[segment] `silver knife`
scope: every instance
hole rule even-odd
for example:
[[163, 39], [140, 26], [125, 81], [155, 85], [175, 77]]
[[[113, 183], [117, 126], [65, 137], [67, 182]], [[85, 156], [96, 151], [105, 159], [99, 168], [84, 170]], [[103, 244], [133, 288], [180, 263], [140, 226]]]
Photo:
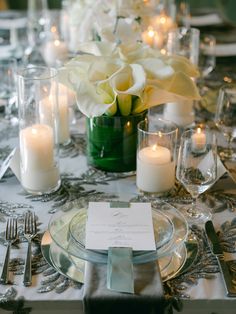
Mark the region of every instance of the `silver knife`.
[[205, 225], [205, 227], [206, 233], [211, 244], [211, 249], [213, 253], [217, 258], [218, 262], [224, 282], [225, 287], [227, 292], [227, 296], [231, 297], [235, 297], [236, 295], [236, 288], [233, 284], [231, 275], [227, 264], [224, 258], [224, 254], [217, 235], [214, 228], [212, 221], [207, 221]]

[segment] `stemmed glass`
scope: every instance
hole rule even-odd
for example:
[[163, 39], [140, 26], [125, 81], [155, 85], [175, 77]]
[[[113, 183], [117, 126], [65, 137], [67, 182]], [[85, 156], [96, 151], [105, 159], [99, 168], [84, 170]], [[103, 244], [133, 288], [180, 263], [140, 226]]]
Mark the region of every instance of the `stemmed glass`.
[[214, 36], [206, 34], [204, 34], [200, 36], [199, 61], [198, 66], [200, 73], [200, 77], [198, 80], [198, 87], [199, 85], [201, 95], [204, 95], [207, 91], [208, 89], [206, 85], [206, 81], [209, 75], [214, 69], [216, 65], [216, 60], [215, 51], [216, 41]]
[[2, 99], [5, 104], [5, 119], [13, 123], [14, 121], [13, 117], [12, 112], [14, 105], [17, 106], [16, 103], [17, 98], [16, 93], [16, 80], [17, 64], [16, 59], [12, 58], [8, 59], [2, 60], [0, 60], [0, 75], [1, 79], [0, 86], [0, 99]]
[[220, 89], [216, 107], [215, 122], [219, 130], [223, 133], [227, 140], [227, 147], [220, 153], [220, 157], [224, 160], [236, 160], [236, 154], [233, 150], [232, 145], [233, 138], [236, 137], [236, 85], [225, 85]]
[[41, 53], [41, 46], [46, 37], [49, 30], [49, 17], [47, 0], [28, 0], [27, 3], [28, 3], [27, 7], [28, 7], [27, 11], [28, 23], [27, 31], [28, 39], [28, 45], [25, 50], [24, 55], [23, 62], [26, 67], [28, 64], [39, 65], [44, 65], [45, 63], [44, 59]]
[[187, 220], [191, 223], [202, 223], [211, 218], [211, 213], [206, 208], [197, 206], [197, 199], [199, 195], [203, 193], [214, 184], [217, 176], [217, 149], [216, 136], [210, 129], [198, 127], [198, 128], [188, 130], [183, 133], [181, 137], [177, 165], [176, 175], [178, 180], [182, 183], [193, 199], [191, 207], [185, 209], [185, 215]]
[[214, 69], [216, 64], [215, 50], [216, 42], [215, 37], [212, 35], [205, 34], [201, 36], [200, 35], [200, 40], [199, 59], [199, 67], [202, 78], [204, 78], [208, 76]]
[[167, 52], [170, 56], [174, 54], [183, 56], [190, 60], [193, 64], [197, 66], [198, 65], [199, 51], [200, 30], [193, 28], [180, 27], [173, 30], [172, 30], [168, 33], [167, 42]]

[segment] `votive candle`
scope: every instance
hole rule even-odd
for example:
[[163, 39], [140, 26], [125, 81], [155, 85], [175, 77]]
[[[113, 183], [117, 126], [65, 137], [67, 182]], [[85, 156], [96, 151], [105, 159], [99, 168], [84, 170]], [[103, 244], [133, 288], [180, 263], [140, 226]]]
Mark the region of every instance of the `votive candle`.
[[35, 124], [20, 130], [20, 143], [21, 165], [21, 182], [24, 187], [29, 190], [43, 190], [47, 191], [51, 188], [55, 186], [59, 180], [59, 173], [58, 169], [54, 164], [54, 143], [53, 130], [51, 126], [40, 124]]
[[175, 178], [175, 165], [174, 161], [171, 161], [171, 153], [169, 149], [162, 146], [154, 145], [142, 148], [138, 153], [137, 160], [137, 187], [141, 190], [145, 192], [154, 193], [161, 193], [170, 190], [174, 186]]

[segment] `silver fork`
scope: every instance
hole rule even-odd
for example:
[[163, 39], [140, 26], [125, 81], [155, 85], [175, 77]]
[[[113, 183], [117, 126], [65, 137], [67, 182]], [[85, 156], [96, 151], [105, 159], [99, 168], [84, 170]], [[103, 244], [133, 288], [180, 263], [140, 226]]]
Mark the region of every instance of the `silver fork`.
[[0, 279], [0, 283], [3, 284], [7, 284], [9, 281], [9, 267], [10, 251], [12, 243], [17, 239], [17, 219], [15, 218], [9, 218], [7, 221], [5, 236], [7, 243], [7, 248], [5, 256], [4, 262]]
[[24, 273], [24, 277], [23, 282], [25, 286], [30, 286], [32, 283], [32, 274], [31, 255], [31, 242], [33, 238], [37, 235], [37, 231], [36, 218], [35, 213], [33, 213], [29, 211], [30, 212], [26, 212], [25, 216], [24, 225], [24, 236], [27, 240], [28, 242], [28, 246], [26, 259]]

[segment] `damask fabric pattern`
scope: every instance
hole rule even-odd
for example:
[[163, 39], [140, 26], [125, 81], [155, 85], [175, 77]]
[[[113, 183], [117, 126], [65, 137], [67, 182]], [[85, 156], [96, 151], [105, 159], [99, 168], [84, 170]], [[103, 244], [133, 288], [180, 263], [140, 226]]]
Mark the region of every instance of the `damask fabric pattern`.
[[[19, 183], [12, 173], [6, 174], [0, 184], [0, 222], [1, 226], [0, 241], [1, 257], [4, 251], [4, 229], [6, 218], [13, 215], [18, 217], [20, 228], [22, 228], [24, 211], [34, 210], [38, 217], [38, 225], [41, 236], [47, 228], [51, 215], [59, 210], [67, 211], [74, 206], [78, 208], [84, 207], [90, 201], [110, 201], [117, 199], [128, 201], [138, 201], [155, 202], [152, 198], [144, 197], [138, 194], [135, 187], [135, 177], [124, 174], [116, 174], [106, 173], [87, 167], [84, 152], [85, 143], [82, 135], [73, 134], [73, 143], [68, 150], [64, 148], [64, 154], [61, 160], [62, 184], [60, 189], [55, 193], [45, 196], [30, 196], [23, 191]], [[13, 286], [0, 286], [0, 307], [16, 312], [28, 313], [29, 309], [35, 301], [40, 302], [54, 301], [55, 306], [61, 300], [74, 302], [79, 300], [82, 309], [82, 292], [81, 285], [69, 280], [47, 265], [40, 251], [40, 237], [34, 241], [33, 278], [33, 286], [25, 289], [22, 284], [26, 247], [21, 236], [20, 241], [12, 250], [12, 276]], [[215, 259], [210, 251], [203, 232], [201, 228], [196, 227], [193, 231], [198, 240], [199, 246], [199, 254], [193, 264], [179, 276], [165, 283], [165, 295], [169, 303], [173, 305], [175, 309], [181, 309], [179, 298], [190, 298], [194, 300], [196, 295], [198, 299], [211, 299], [214, 289], [214, 298], [224, 299], [224, 289]], [[214, 218], [218, 231], [220, 225], [224, 222], [222, 226], [222, 242], [226, 250], [232, 246], [232, 234], [236, 234], [233, 220], [234, 214], [230, 211], [235, 207], [234, 198], [226, 193], [227, 188], [232, 188], [232, 182], [227, 183], [229, 178], [222, 178], [219, 184], [217, 193], [211, 191], [205, 196], [208, 206], [216, 211]], [[17, 144], [17, 129], [5, 127], [0, 131], [0, 146], [1, 160], [5, 159], [8, 154]], [[166, 200], [178, 207], [187, 204], [192, 201], [184, 190], [177, 184], [174, 193]], [[28, 307], [28, 301], [32, 299], [32, 304]], [[209, 285], [215, 287], [209, 290]], [[198, 280], [201, 278], [208, 278], [205, 280]], [[79, 312], [78, 305], [76, 305], [77, 311]], [[23, 230], [19, 229], [20, 235]], [[221, 187], [221, 194], [218, 192]]]

